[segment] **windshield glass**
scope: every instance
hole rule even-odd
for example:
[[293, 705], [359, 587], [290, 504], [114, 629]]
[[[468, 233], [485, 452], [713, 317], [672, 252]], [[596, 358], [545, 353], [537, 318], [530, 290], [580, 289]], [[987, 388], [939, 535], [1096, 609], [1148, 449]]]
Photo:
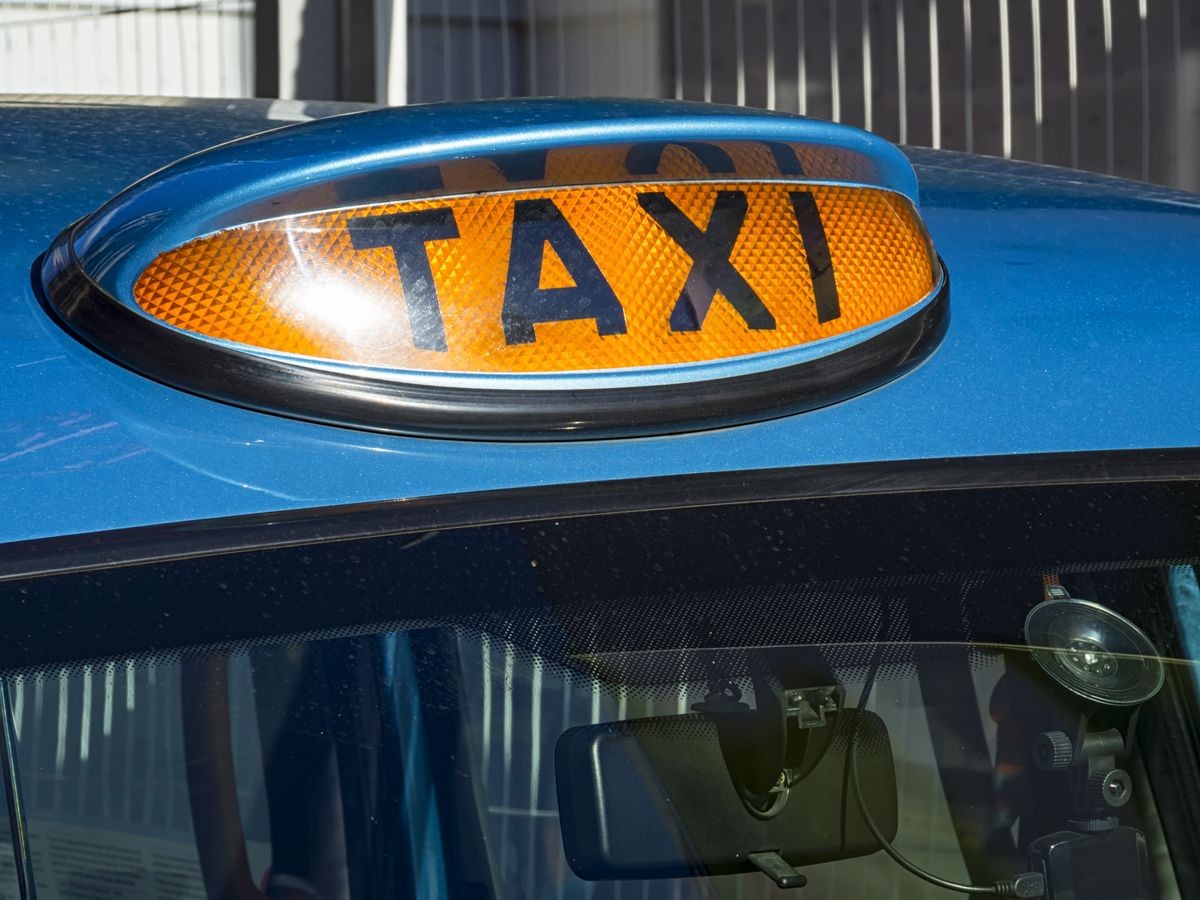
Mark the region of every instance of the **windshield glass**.
[[[1053, 897], [1184, 897], [1200, 895], [1195, 817], [1200, 798], [1195, 733], [1200, 489], [1180, 484], [1005, 489], [744, 504], [482, 527], [149, 566], [113, 580], [91, 574], [89, 602], [108, 609], [96, 630], [138, 641], [172, 626], [146, 609], [189, 609], [242, 639], [27, 666], [6, 676], [36, 888], [42, 897], [536, 898], [761, 897], [807, 882], [803, 897], [940, 897], [971, 886]], [[30, 605], [68, 603], [83, 581], [43, 579], [25, 586]], [[297, 629], [305, 609], [328, 627]]]

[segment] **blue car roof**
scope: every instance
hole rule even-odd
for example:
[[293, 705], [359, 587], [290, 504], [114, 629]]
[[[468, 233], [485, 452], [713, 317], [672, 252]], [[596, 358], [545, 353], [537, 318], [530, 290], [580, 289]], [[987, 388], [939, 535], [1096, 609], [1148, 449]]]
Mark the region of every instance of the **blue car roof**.
[[513, 443], [415, 438], [364, 432], [253, 412], [171, 389], [102, 358], [67, 334], [42, 307], [30, 276], [36, 260], [61, 230], [146, 173], [196, 150], [304, 116], [346, 111], [333, 104], [304, 107], [250, 101], [137, 105], [29, 101], [0, 103], [0, 498], [0, 543], [183, 522], [400, 499], [450, 497], [469, 492], [668, 476], [854, 464], [1200, 446], [1200, 198], [1179, 192], [1053, 168], [926, 150], [908, 150], [919, 180], [922, 214], [951, 279], [950, 325], [942, 344], [923, 365], [881, 388], [829, 406], [771, 421], [670, 436], [567, 442]]

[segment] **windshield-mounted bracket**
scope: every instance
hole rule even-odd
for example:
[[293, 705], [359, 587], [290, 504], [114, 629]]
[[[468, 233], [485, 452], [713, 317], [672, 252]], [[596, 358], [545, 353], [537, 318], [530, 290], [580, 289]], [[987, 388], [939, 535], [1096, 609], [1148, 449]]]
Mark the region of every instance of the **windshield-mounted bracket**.
[[804, 689], [790, 689], [785, 692], [787, 707], [785, 713], [789, 721], [795, 720], [795, 726], [802, 729], [825, 726], [827, 714], [838, 711], [838, 689], [835, 685]]
[[[783, 812], [793, 788], [816, 767], [831, 743], [834, 728], [829, 727], [842, 704], [844, 692], [839, 684], [785, 688], [774, 674], [752, 678], [754, 708], [742, 700], [741, 689], [731, 681], [713, 682], [704, 701], [694, 704], [692, 710], [711, 719], [716, 726], [725, 766], [748, 814], [759, 820], [771, 819]], [[746, 854], [746, 860], [782, 889], [803, 887], [807, 882], [806, 877], [790, 865], [773, 847]]]
[[844, 690], [837, 684], [785, 688], [775, 675], [753, 677], [754, 708], [743, 700], [740, 688], [728, 681], [712, 683], [704, 701], [694, 704], [692, 710], [709, 718], [715, 723], [729, 775], [749, 814], [760, 819], [771, 819], [784, 809], [790, 789], [811, 772], [829, 745], [833, 731], [825, 727], [842, 705]]

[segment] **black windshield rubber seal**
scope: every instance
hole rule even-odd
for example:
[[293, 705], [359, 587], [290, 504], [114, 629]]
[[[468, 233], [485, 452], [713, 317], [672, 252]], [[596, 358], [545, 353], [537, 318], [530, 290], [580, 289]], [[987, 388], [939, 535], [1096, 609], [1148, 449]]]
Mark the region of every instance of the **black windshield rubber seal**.
[[949, 317], [949, 277], [943, 264], [940, 290], [928, 303], [888, 330], [824, 357], [785, 367], [736, 376], [674, 384], [570, 390], [473, 388], [411, 383], [300, 366], [192, 337], [142, 314], [108, 294], [89, 277], [73, 253], [74, 226], [63, 232], [43, 257], [34, 283], [46, 304], [71, 335], [118, 364], [177, 389], [246, 408], [326, 424], [414, 436], [517, 441], [587, 439], [669, 434], [777, 418], [827, 405], [873, 389], [913, 369], [933, 353], [947, 330]]
[[1007, 487], [1200, 480], [1200, 448], [1028, 454], [829, 465], [652, 477], [481, 491], [459, 494], [317, 507], [112, 530], [0, 544], [0, 583], [53, 575], [285, 547], [518, 522], [784, 500]]

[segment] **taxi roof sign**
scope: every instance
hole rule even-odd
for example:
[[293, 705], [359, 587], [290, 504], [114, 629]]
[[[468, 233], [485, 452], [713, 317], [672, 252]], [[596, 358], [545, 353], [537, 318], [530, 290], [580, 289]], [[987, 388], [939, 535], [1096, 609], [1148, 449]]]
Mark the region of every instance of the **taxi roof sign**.
[[661, 433], [772, 417], [829, 403], [893, 379], [933, 351], [947, 321], [947, 278], [920, 219], [913, 171], [897, 148], [855, 129], [790, 116], [681, 103], [528, 101], [378, 111], [282, 129], [186, 158], [129, 189], [57, 240], [41, 267], [49, 304], [73, 332], [117, 361], [169, 384], [246, 406], [332, 423], [412, 434], [519, 439]]

